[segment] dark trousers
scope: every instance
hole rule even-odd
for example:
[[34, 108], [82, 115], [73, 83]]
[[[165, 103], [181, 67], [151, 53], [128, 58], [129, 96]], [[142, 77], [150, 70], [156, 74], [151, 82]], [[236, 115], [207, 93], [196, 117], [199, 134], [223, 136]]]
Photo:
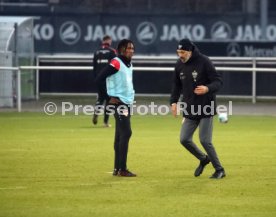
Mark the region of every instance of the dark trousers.
[[95, 112], [94, 116], [98, 116], [99, 110], [100, 109], [96, 109], [100, 107], [98, 106], [104, 106], [104, 123], [107, 124], [109, 120], [109, 114], [106, 108], [107, 108], [107, 107], [109, 100], [110, 97], [108, 95], [106, 89], [106, 87], [102, 85], [101, 87], [98, 87], [98, 97], [97, 99]]
[[127, 169], [127, 158], [129, 141], [132, 134], [130, 119], [131, 117], [130, 110], [129, 106], [125, 105], [115, 105], [115, 111], [114, 115], [116, 124], [115, 125], [115, 137], [114, 146], [115, 156], [114, 169], [118, 169], [125, 170]]
[[193, 135], [198, 126], [199, 128], [199, 136], [200, 142], [205, 150], [213, 166], [216, 170], [219, 170], [223, 168], [220, 162], [215, 149], [212, 143], [213, 120], [213, 117], [207, 117], [209, 118], [204, 118], [196, 120], [192, 120], [186, 118], [182, 126], [181, 130], [180, 141], [183, 146], [192, 154], [198, 159], [200, 160], [204, 160], [206, 156], [206, 154], [201, 151], [196, 145], [193, 141]]

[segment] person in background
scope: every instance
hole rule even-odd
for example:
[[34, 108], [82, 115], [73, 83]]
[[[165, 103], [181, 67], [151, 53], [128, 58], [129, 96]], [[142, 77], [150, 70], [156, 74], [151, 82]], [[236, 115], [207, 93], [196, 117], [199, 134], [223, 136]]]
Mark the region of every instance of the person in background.
[[[112, 38], [107, 35], [103, 37], [101, 47], [94, 53], [93, 62], [93, 69], [94, 77], [96, 77], [104, 67], [108, 65], [111, 59], [112, 59], [116, 56], [117, 52], [116, 50], [111, 47], [112, 42]], [[105, 81], [104, 81], [97, 84], [97, 94], [98, 94], [96, 103], [95, 107], [95, 111], [92, 120], [92, 121], [95, 126], [98, 122], [98, 120], [99, 110], [101, 106], [104, 106], [104, 126], [107, 127], [112, 127], [109, 123], [109, 116], [107, 110], [106, 112], [106, 107], [109, 100], [108, 94], [107, 93]]]
[[129, 141], [132, 134], [131, 123], [131, 115], [130, 108], [133, 103], [134, 99], [133, 76], [133, 70], [131, 61], [134, 53], [134, 45], [132, 41], [127, 39], [122, 39], [118, 44], [117, 51], [118, 49], [118, 57], [113, 58], [108, 66], [104, 68], [96, 79], [96, 82], [101, 82], [106, 81], [107, 91], [110, 98], [108, 108], [108, 110], [112, 110], [114, 114], [116, 126], [115, 127], [115, 133], [114, 148], [115, 156], [114, 165], [113, 176], [132, 177], [136, 177], [136, 174], [130, 172], [127, 168], [127, 160]]
[[[199, 165], [194, 172], [194, 176], [199, 177], [208, 163], [211, 162], [216, 172], [209, 178], [220, 179], [226, 176], [225, 171], [220, 162], [212, 142], [213, 124], [213, 116], [215, 115], [216, 99], [216, 92], [222, 87], [222, 79], [220, 74], [215, 69], [215, 68], [207, 56], [203, 55], [193, 43], [188, 39], [181, 39], [178, 45], [177, 52], [179, 59], [176, 64], [174, 73], [173, 74], [173, 78], [172, 91], [170, 100], [172, 115], [177, 116], [177, 103], [182, 92], [182, 102], [184, 106], [183, 114], [184, 118], [181, 130], [180, 141], [183, 146], [200, 161]], [[199, 138], [201, 143], [207, 154], [203, 153], [196, 145], [193, 141], [193, 134], [198, 127], [199, 129]]]

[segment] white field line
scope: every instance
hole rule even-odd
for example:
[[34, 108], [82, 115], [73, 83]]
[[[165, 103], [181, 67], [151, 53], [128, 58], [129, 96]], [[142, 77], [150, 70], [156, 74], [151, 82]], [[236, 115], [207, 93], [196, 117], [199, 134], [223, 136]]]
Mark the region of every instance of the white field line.
[[15, 186], [13, 187], [0, 187], [0, 190], [18, 190], [27, 189], [27, 187], [25, 186]]

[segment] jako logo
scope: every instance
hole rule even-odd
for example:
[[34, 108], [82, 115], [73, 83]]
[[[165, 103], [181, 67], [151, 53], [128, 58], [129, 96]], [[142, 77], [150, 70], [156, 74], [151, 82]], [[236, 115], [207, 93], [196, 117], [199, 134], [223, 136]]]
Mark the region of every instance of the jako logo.
[[60, 28], [60, 37], [61, 39], [65, 44], [72, 45], [78, 42], [80, 38], [81, 34], [81, 30], [79, 26], [76, 22], [70, 21], [66, 21], [68, 22], [63, 23], [61, 27]]
[[156, 27], [153, 23], [149, 22], [144, 22], [139, 24], [136, 30], [136, 36], [139, 42], [144, 45], [152, 44], [155, 40], [157, 36], [157, 31]]
[[219, 21], [214, 24], [211, 29], [211, 38], [217, 40], [223, 40], [230, 39], [232, 35], [232, 30], [229, 24], [226, 23], [222, 21]]

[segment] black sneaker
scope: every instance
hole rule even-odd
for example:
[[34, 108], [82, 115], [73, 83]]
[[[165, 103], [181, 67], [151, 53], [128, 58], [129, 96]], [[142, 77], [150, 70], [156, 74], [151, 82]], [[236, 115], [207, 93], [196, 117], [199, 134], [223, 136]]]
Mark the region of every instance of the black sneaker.
[[216, 170], [214, 174], [211, 176], [209, 177], [212, 179], [221, 179], [226, 176], [226, 174], [224, 170], [225, 169], [219, 169], [221, 170]]
[[118, 169], [115, 168], [113, 171], [112, 175], [115, 176], [119, 175], [118, 174]]
[[98, 116], [94, 114], [92, 120], [92, 122], [95, 126], [97, 124], [98, 120]]
[[118, 174], [117, 176], [128, 177], [136, 177], [137, 175], [133, 173], [128, 170], [120, 170], [119, 169]]
[[200, 176], [204, 169], [206, 165], [210, 163], [210, 161], [207, 155], [206, 154], [206, 158], [204, 160], [200, 161], [200, 163], [198, 167], [196, 169], [194, 173], [195, 178], [196, 177]]

